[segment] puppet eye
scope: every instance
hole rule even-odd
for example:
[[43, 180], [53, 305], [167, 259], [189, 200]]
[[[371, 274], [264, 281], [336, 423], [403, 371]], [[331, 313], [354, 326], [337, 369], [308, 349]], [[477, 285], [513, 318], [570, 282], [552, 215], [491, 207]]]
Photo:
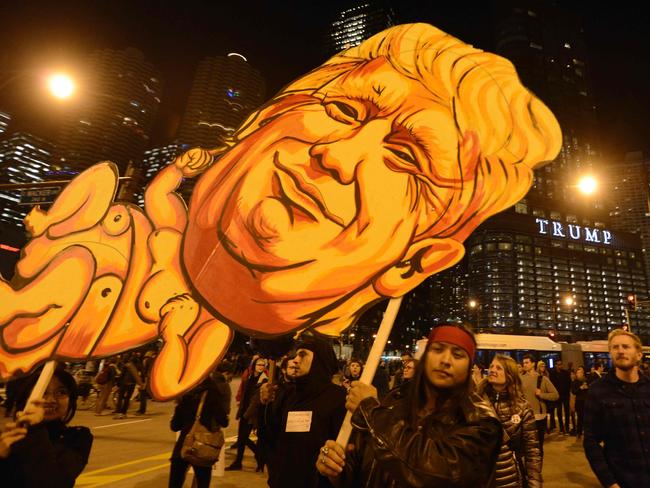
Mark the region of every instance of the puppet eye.
[[419, 168], [419, 163], [417, 159], [408, 148], [404, 147], [399, 149], [395, 147], [387, 146], [386, 148], [395, 156], [407, 163], [414, 166]]
[[354, 107], [349, 104], [339, 101], [331, 101], [324, 104], [325, 110], [330, 117], [342, 123], [351, 124], [359, 120], [359, 113]]

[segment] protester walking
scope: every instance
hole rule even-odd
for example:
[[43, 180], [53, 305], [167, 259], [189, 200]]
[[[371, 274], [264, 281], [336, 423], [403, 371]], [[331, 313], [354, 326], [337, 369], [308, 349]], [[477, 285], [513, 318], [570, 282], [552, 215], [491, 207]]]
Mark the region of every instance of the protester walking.
[[480, 382], [477, 388], [478, 393], [487, 397], [492, 404], [504, 428], [506, 441], [502, 443], [496, 466], [495, 474], [490, 487], [507, 488], [541, 488], [542, 484], [541, 468], [542, 464], [534, 412], [523, 395], [521, 379], [518, 373], [517, 363], [511, 357], [497, 354], [490, 365], [488, 376]]
[[20, 410], [16, 415], [15, 421], [6, 423], [0, 435], [0, 478], [2, 486], [14, 488], [34, 488], [38, 487], [59, 488], [71, 488], [79, 475], [87, 464], [93, 441], [93, 436], [88, 428], [79, 426], [71, 427], [67, 425], [76, 413], [77, 387], [74, 377], [62, 369], [56, 369], [42, 398], [26, 404], [27, 398], [36, 382], [40, 371], [31, 376], [22, 391], [16, 407]]
[[247, 412], [255, 395], [263, 382], [267, 377], [266, 371], [267, 361], [263, 358], [257, 358], [254, 364], [254, 368], [250, 374], [244, 379], [242, 379], [243, 384], [240, 388], [242, 394], [236, 416], [236, 418], [239, 422], [237, 440], [237, 451], [235, 459], [225, 470], [241, 470], [245, 449], [247, 446], [256, 456], [257, 450], [256, 446], [250, 438], [250, 435], [253, 429], [253, 424], [251, 421], [251, 415], [246, 415]]
[[139, 401], [139, 407], [137, 413], [139, 415], [146, 415], [146, 410], [148, 395], [147, 389], [149, 381], [149, 378], [155, 355], [153, 351], [149, 350], [145, 354], [142, 360], [139, 373], [141, 377], [142, 385], [139, 389], [138, 397]]
[[118, 397], [117, 401], [116, 414], [114, 418], [119, 419], [125, 419], [127, 413], [131, 397], [135, 389], [136, 385], [140, 388], [144, 386], [132, 355], [128, 354], [125, 358], [123, 365], [121, 369], [121, 374], [117, 380], [118, 390]]
[[212, 467], [203, 465], [192, 464], [183, 457], [182, 451], [186, 438], [195, 424], [198, 408], [202, 408], [198, 419], [201, 425], [211, 432], [216, 432], [228, 426], [231, 396], [230, 387], [218, 366], [217, 371], [192, 390], [181, 397], [176, 406], [170, 425], [172, 431], [180, 433], [173, 450], [170, 462], [169, 488], [182, 488], [188, 470], [191, 464], [193, 470], [197, 488], [208, 488], [210, 484]]
[[116, 360], [113, 358], [106, 358], [102, 368], [95, 378], [95, 382], [99, 388], [99, 392], [95, 408], [95, 415], [101, 415], [103, 411], [107, 406], [108, 402], [111, 397], [115, 384], [116, 379], [118, 375], [117, 369], [115, 364]]

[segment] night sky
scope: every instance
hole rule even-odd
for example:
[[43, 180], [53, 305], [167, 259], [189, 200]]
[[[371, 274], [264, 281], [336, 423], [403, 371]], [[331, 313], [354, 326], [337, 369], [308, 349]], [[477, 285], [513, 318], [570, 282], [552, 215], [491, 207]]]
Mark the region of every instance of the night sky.
[[[80, 60], [94, 49], [136, 47], [161, 71], [166, 86], [153, 145], [170, 142], [175, 124], [181, 116], [197, 62], [203, 57], [236, 51], [246, 55], [250, 63], [261, 71], [267, 82], [267, 98], [297, 76], [321, 63], [324, 59], [323, 40], [327, 21], [339, 9], [351, 3], [342, 1], [209, 1], [199, 2], [95, 0], [0, 2], [0, 88], [10, 70], [33, 70], [44, 66], [84, 68]], [[581, 11], [584, 21], [594, 95], [601, 129], [600, 141], [604, 158], [616, 158], [627, 150], [650, 149], [650, 125], [647, 120], [650, 105], [649, 16], [645, 11], [624, 2], [566, 1]], [[449, 2], [450, 6], [442, 7], [440, 1], [403, 0], [394, 3], [400, 22], [426, 21], [480, 48], [492, 50], [489, 2]], [[0, 109], [10, 110], [22, 127], [53, 139], [64, 107], [34, 97], [34, 85], [15, 81], [0, 90]]]

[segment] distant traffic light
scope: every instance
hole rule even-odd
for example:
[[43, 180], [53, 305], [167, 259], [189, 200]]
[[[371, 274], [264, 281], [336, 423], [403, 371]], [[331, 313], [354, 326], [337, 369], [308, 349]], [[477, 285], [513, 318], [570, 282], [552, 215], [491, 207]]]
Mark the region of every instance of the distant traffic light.
[[635, 294], [629, 294], [627, 297], [627, 308], [632, 311], [636, 310], [637, 301], [636, 296]]

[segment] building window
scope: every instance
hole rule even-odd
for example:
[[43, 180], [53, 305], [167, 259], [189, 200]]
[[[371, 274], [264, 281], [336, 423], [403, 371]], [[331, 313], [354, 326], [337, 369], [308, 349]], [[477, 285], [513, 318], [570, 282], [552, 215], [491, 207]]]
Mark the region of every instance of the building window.
[[528, 208], [527, 204], [522, 202], [519, 202], [515, 204], [515, 212], [521, 214], [528, 214]]

